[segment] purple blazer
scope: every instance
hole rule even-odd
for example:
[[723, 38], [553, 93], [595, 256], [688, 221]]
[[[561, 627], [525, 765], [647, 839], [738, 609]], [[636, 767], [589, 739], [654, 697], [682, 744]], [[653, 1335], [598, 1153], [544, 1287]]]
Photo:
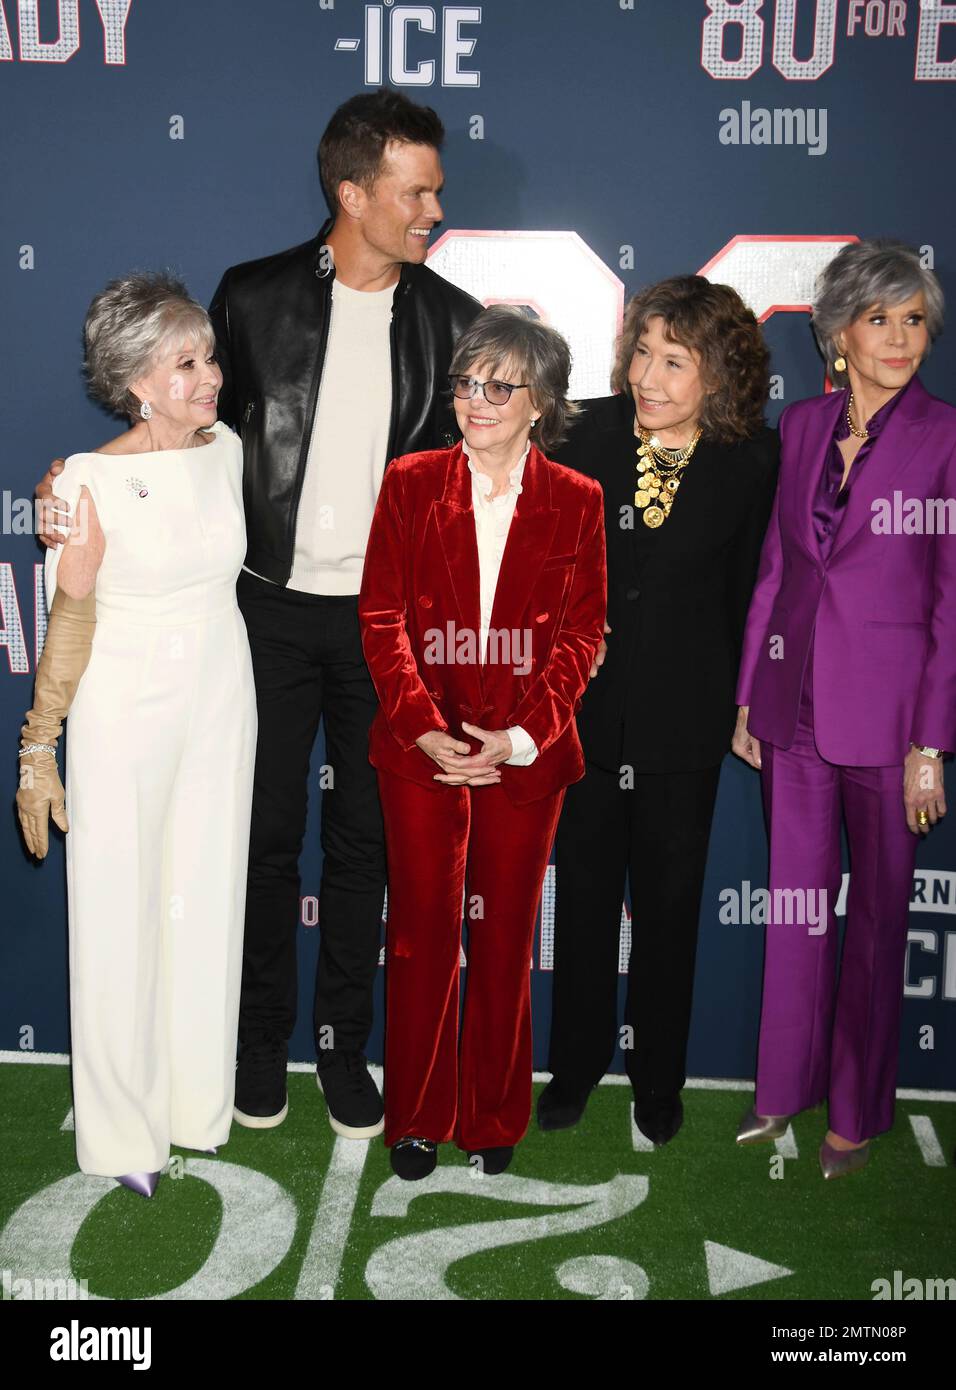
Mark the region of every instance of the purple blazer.
[[822, 758], [838, 765], [879, 766], [901, 764], [911, 742], [956, 751], [956, 408], [930, 395], [917, 379], [893, 412], [856, 479], [851, 469], [847, 508], [826, 564], [821, 558], [812, 522], [813, 496], [840, 412], [847, 406], [845, 390], [792, 404], [780, 416], [781, 460], [778, 486], [747, 619], [736, 698], [739, 705], [750, 705], [748, 728], [755, 737], [786, 750], [794, 739], [804, 672], [814, 631], [813, 698], [815, 739]]

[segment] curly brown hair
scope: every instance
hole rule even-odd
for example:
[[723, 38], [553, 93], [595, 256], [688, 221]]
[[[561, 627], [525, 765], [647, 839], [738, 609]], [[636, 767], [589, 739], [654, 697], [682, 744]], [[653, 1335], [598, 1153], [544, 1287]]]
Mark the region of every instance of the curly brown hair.
[[701, 373], [707, 387], [714, 390], [703, 401], [700, 424], [705, 433], [720, 442], [732, 443], [755, 434], [764, 421], [764, 410], [769, 393], [770, 357], [758, 320], [734, 289], [726, 285], [714, 283], [699, 275], [671, 277], [639, 292], [628, 303], [617, 342], [611, 384], [615, 391], [628, 392], [628, 371], [638, 342], [650, 318], [661, 316], [666, 338], [699, 355]]

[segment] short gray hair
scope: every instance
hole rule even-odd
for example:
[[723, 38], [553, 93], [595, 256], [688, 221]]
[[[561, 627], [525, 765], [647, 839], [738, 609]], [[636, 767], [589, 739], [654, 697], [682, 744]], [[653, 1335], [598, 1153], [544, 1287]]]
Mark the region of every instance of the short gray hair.
[[944, 317], [944, 295], [939, 281], [934, 273], [921, 265], [918, 251], [902, 242], [888, 239], [865, 239], [845, 246], [829, 263], [818, 279], [812, 317], [812, 327], [832, 380], [845, 380], [846, 373], [837, 372], [833, 363], [840, 354], [835, 342], [837, 335], [873, 306], [892, 307], [923, 291], [926, 307], [926, 324], [931, 342], [942, 332]]
[[512, 306], [500, 304], [487, 308], [477, 316], [456, 342], [449, 373], [463, 376], [472, 366], [482, 365], [493, 375], [507, 368], [515, 371], [540, 410], [540, 415], [532, 437], [544, 453], [564, 439], [568, 425], [581, 408], [567, 398], [572, 358], [569, 345], [559, 332]]
[[135, 272], [111, 282], [92, 301], [85, 321], [85, 369], [92, 394], [115, 412], [136, 418], [141, 403], [130, 389], [130, 384], [148, 372], [168, 341], [192, 338], [210, 348], [216, 342], [213, 327], [204, 307], [190, 297], [185, 285], [170, 272]]

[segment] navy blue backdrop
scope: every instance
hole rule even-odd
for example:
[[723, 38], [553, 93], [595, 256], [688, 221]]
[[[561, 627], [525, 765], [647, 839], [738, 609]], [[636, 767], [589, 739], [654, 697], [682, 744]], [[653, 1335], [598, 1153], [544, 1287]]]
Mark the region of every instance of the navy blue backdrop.
[[[2, 539], [0, 543], [0, 733], [8, 750], [8, 810], [0, 824], [0, 1048], [68, 1049], [66, 910], [62, 835], [41, 867], [27, 860], [12, 813], [17, 738], [45, 628], [28, 499], [49, 458], [94, 447], [120, 428], [85, 398], [80, 370], [82, 322], [91, 297], [111, 278], [132, 268], [172, 266], [206, 303], [225, 266], [307, 240], [325, 215], [313, 153], [332, 109], [353, 92], [385, 82], [435, 106], [447, 126], [445, 220], [432, 265], [483, 298], [531, 303], [573, 341], [578, 395], [602, 394], [623, 296], [668, 274], [699, 271], [735, 284], [765, 321], [775, 371], [771, 423], [785, 403], [823, 389], [805, 310], [814, 274], [848, 237], [892, 234], [918, 246], [955, 304], [952, 134], [956, 103], [956, 6], [891, 0], [490, 0], [480, 5], [371, 5], [342, 0], [0, 0], [0, 113], [3, 203], [0, 209]], [[720, 922], [721, 892], [765, 885], [766, 851], [756, 775], [729, 756], [724, 767], [704, 896], [690, 1070], [702, 1076], [752, 1076], [762, 953], [761, 927]], [[952, 1086], [956, 1032], [956, 831], [951, 822], [920, 847], [914, 890], [901, 1059], [902, 1084]], [[308, 1059], [320, 857], [318, 833], [318, 745], [303, 870], [300, 1013], [291, 1055]], [[537, 1065], [544, 1065], [548, 1030], [551, 891], [547, 885], [533, 981]], [[952, 338], [940, 340], [921, 374], [930, 391], [954, 401]], [[369, 1053], [381, 1056], [381, 1009]]]

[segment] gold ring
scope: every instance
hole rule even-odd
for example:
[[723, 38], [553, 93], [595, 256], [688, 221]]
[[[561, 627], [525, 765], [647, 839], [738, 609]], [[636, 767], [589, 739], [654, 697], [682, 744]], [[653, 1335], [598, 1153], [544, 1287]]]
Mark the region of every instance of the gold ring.
[[920, 810], [917, 814], [917, 821], [919, 825], [924, 826], [929, 824], [929, 818], [927, 810]]

